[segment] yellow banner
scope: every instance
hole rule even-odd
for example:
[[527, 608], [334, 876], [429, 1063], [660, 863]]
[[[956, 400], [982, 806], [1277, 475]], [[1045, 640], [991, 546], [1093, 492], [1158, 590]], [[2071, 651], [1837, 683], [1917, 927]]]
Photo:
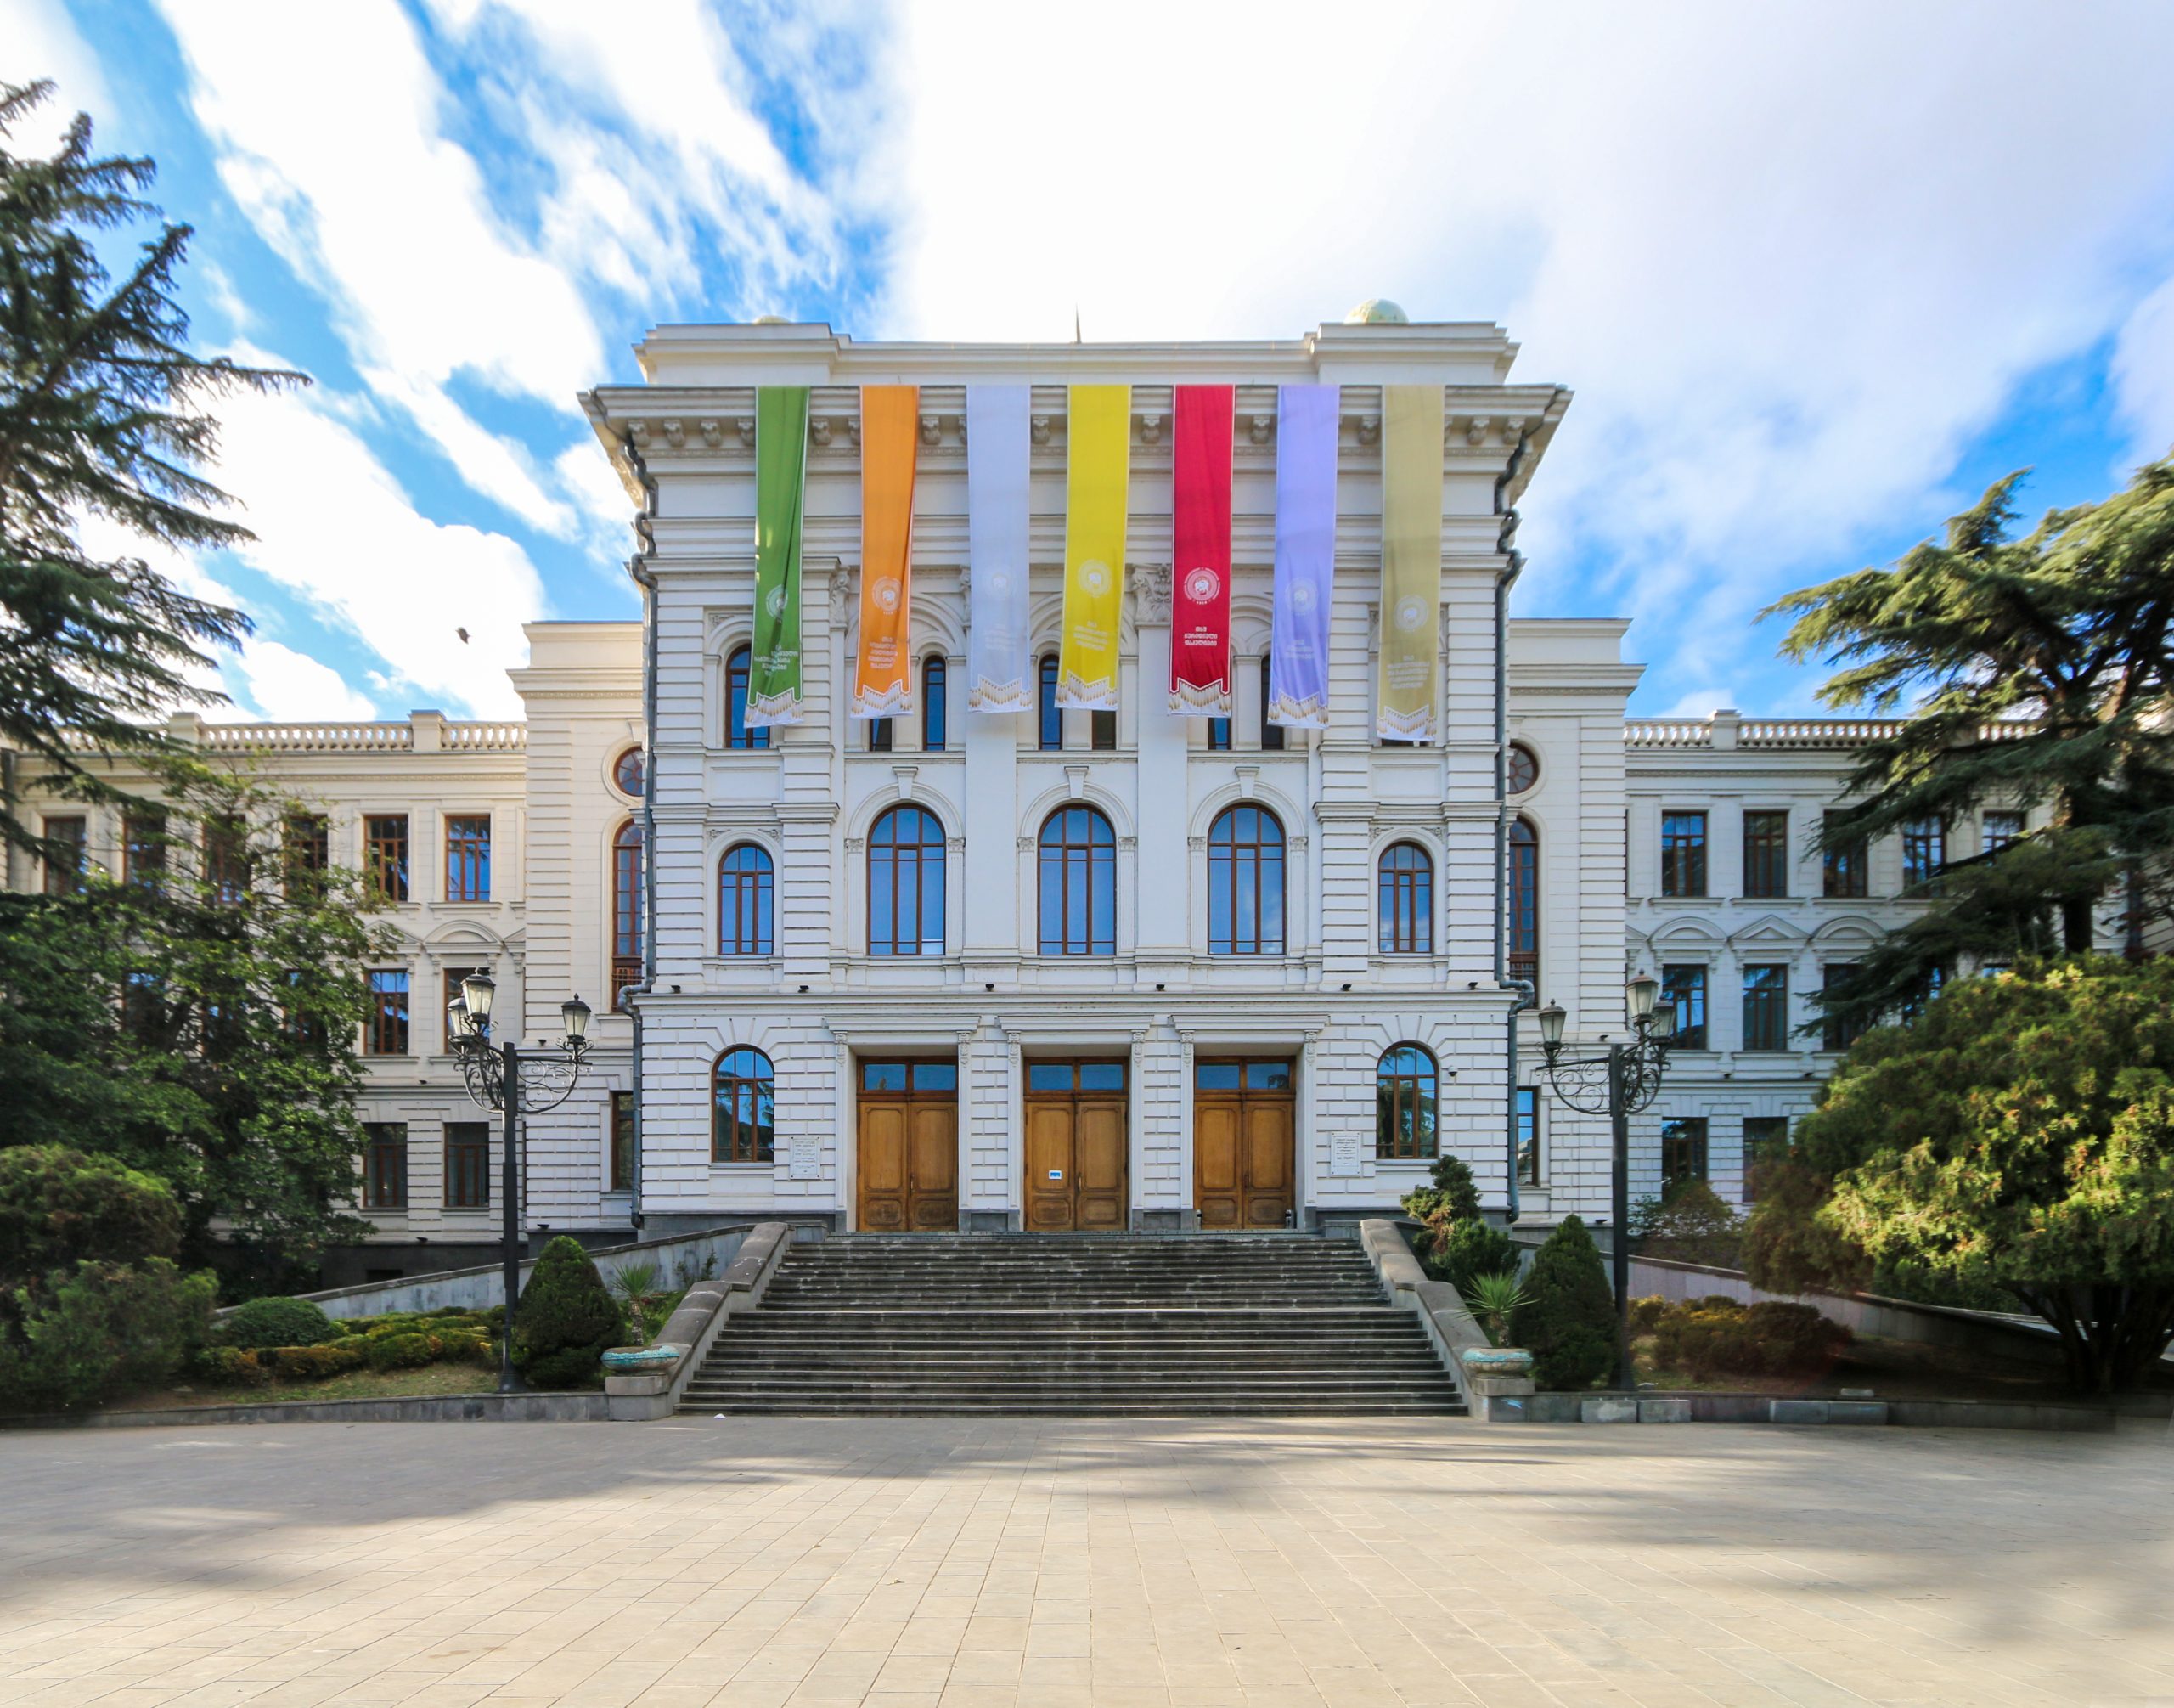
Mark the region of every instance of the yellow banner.
[[1128, 521], [1129, 386], [1095, 385], [1069, 387], [1067, 538], [1057, 702], [1070, 708], [1114, 710], [1118, 705], [1118, 646]]
[[912, 701], [910, 610], [911, 537], [918, 424], [918, 388], [910, 385], [861, 388], [861, 501], [862, 547], [858, 658], [849, 710], [857, 718], [886, 718], [910, 711]]
[[1382, 443], [1383, 552], [1381, 576], [1377, 734], [1384, 740], [1429, 743], [1439, 741], [1439, 619], [1444, 507], [1444, 390], [1440, 385], [1384, 386]]

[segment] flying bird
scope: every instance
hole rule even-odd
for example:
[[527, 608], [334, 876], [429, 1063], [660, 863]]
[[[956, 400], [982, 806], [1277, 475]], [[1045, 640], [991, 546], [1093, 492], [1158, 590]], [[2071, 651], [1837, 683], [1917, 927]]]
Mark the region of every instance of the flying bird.
[[459, 639], [464, 644], [469, 643], [470, 639], [469, 632], [464, 627], [459, 627], [455, 630]]

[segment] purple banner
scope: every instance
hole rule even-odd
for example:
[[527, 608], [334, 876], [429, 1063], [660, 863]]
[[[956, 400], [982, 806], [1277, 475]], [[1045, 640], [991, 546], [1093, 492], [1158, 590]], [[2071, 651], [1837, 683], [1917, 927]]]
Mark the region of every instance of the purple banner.
[[1327, 727], [1329, 629], [1335, 536], [1339, 387], [1317, 385], [1278, 387], [1276, 499], [1269, 722], [1285, 727], [1321, 729]]

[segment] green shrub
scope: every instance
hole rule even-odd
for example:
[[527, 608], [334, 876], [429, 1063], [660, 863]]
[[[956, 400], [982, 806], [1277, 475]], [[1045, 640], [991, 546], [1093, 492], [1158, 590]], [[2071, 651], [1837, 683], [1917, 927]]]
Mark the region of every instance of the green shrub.
[[1726, 1268], [1737, 1268], [1741, 1261], [1744, 1222], [1736, 1211], [1721, 1201], [1704, 1180], [1692, 1178], [1672, 1182], [1660, 1198], [1640, 1200], [1631, 1213], [1634, 1249], [1643, 1254], [1665, 1260]]
[[1469, 1304], [1469, 1295], [1478, 1277], [1517, 1270], [1517, 1249], [1507, 1233], [1480, 1220], [1466, 1220], [1432, 1227], [1423, 1260], [1431, 1276], [1451, 1282]]
[[1409, 1215], [1423, 1222], [1431, 1220], [1446, 1211], [1450, 1219], [1456, 1221], [1477, 1220], [1482, 1215], [1479, 1196], [1471, 1169], [1459, 1157], [1446, 1153], [1437, 1158], [1430, 1171], [1431, 1185], [1406, 1194], [1400, 1202]]
[[149, 1257], [174, 1258], [179, 1252], [181, 1209], [166, 1183], [105, 1157], [89, 1155], [60, 1147], [19, 1146], [0, 1148], [0, 1278], [18, 1282], [85, 1260], [130, 1264]]
[[219, 1322], [214, 1334], [219, 1344], [245, 1350], [318, 1344], [333, 1339], [338, 1333], [329, 1317], [314, 1303], [296, 1298], [273, 1296], [251, 1300], [237, 1307]]
[[1533, 1352], [1535, 1381], [1541, 1389], [1582, 1390], [1612, 1370], [1617, 1349], [1617, 1323], [1613, 1296], [1598, 1252], [1579, 1216], [1568, 1215], [1540, 1249], [1524, 1281], [1527, 1302], [1512, 1313], [1510, 1323], [1511, 1343]]
[[273, 1373], [255, 1352], [220, 1346], [207, 1346], [199, 1350], [191, 1364], [192, 1372], [200, 1379], [216, 1385], [240, 1386], [264, 1386], [272, 1380]]
[[1655, 1354], [1661, 1364], [1701, 1379], [1724, 1375], [1800, 1375], [1816, 1373], [1829, 1367], [1852, 1338], [1850, 1331], [1811, 1306], [1781, 1301], [1760, 1301], [1749, 1305], [1717, 1296], [1664, 1309], [1654, 1325]]
[[1658, 1294], [1632, 1299], [1629, 1312], [1630, 1332], [1635, 1335], [1652, 1333], [1669, 1306], [1669, 1301]]
[[467, 1362], [488, 1367], [495, 1366], [498, 1361], [495, 1341], [484, 1335], [456, 1329], [437, 1338], [440, 1344], [439, 1360], [445, 1362]]
[[593, 1384], [599, 1376], [602, 1352], [626, 1340], [625, 1316], [583, 1247], [569, 1236], [554, 1237], [538, 1260], [515, 1312], [513, 1342], [515, 1361], [530, 1384], [544, 1388]]
[[370, 1338], [363, 1354], [371, 1369], [381, 1372], [398, 1369], [420, 1367], [433, 1361], [437, 1354], [437, 1344], [431, 1336], [413, 1332]]
[[127, 1390], [165, 1381], [205, 1339], [217, 1283], [211, 1271], [185, 1274], [166, 1258], [151, 1257], [135, 1265], [87, 1261], [21, 1284], [5, 1294], [6, 1317], [0, 1324], [0, 1410], [31, 1412], [87, 1410]]
[[253, 1355], [262, 1363], [268, 1365], [279, 1380], [304, 1381], [322, 1379], [362, 1367], [365, 1361], [364, 1352], [359, 1345], [334, 1344], [265, 1349]]

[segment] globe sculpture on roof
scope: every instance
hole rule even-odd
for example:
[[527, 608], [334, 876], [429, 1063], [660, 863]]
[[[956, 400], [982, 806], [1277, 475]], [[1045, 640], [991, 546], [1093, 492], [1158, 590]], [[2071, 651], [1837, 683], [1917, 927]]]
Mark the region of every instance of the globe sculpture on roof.
[[1353, 309], [1344, 318], [1346, 324], [1409, 324], [1409, 318], [1400, 306], [1389, 299], [1372, 298], [1366, 301]]

